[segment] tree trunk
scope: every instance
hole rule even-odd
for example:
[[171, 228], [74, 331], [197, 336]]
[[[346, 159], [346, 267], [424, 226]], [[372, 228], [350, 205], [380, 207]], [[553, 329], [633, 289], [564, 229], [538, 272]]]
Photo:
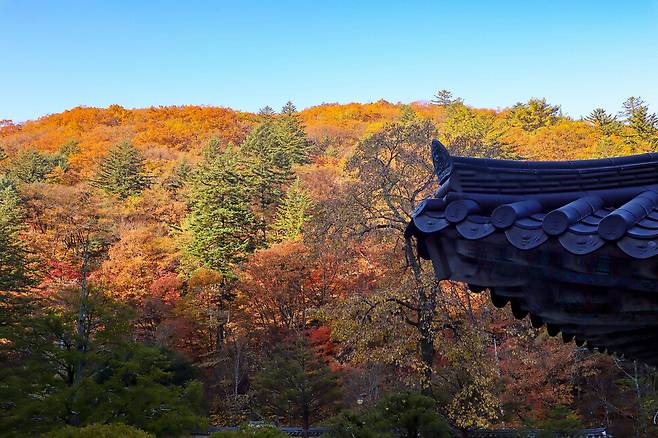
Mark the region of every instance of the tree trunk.
[[225, 341], [225, 320], [224, 322], [225, 306], [223, 296], [223, 291], [220, 290], [219, 295], [219, 302], [217, 308], [217, 324], [215, 342], [215, 353], [220, 352], [223, 348]]
[[[76, 349], [79, 354], [74, 367], [73, 385], [77, 386], [81, 384], [86, 364], [84, 356], [88, 348], [89, 338], [88, 315], [88, 308], [89, 290], [87, 278], [87, 266], [88, 258], [86, 254], [83, 256], [82, 269], [82, 276], [80, 288], [80, 300], [77, 323], [76, 332], [77, 337], [76, 342]], [[78, 413], [72, 413], [70, 424], [76, 426], [80, 426], [80, 419]], [[74, 397], [77, 397], [77, 393]]]
[[236, 340], [235, 344], [236, 346], [235, 360], [234, 363], [234, 395], [237, 399], [240, 379], [240, 369], [241, 353], [242, 349]]
[[432, 396], [432, 390], [431, 385], [433, 377], [433, 364], [435, 355], [434, 338], [434, 334], [431, 327], [433, 316], [429, 319], [429, 312], [419, 311], [419, 324], [418, 328], [420, 336], [419, 342], [419, 346], [421, 354], [421, 358], [424, 366], [423, 372], [422, 393], [425, 395]]
[[639, 379], [637, 361], [633, 361], [634, 366], [633, 371], [634, 371], [633, 378], [633, 382], [635, 391], [636, 403], [636, 437], [644, 436], [646, 435], [645, 424], [644, 419], [642, 413], [642, 408], [641, 389], [639, 383]]
[[423, 276], [421, 268], [413, 248], [413, 245], [410, 239], [405, 239], [405, 252], [407, 260], [414, 274], [417, 287], [418, 308], [417, 315], [417, 328], [419, 335], [419, 339], [418, 344], [423, 364], [422, 389], [422, 393], [428, 396], [432, 396], [432, 390], [431, 385], [433, 377], [433, 365], [435, 354], [435, 348], [434, 344], [435, 336], [433, 325], [436, 314], [436, 298], [437, 292], [440, 288], [439, 282], [435, 281], [432, 287], [428, 290], [423, 283]]
[[[87, 262], [85, 257], [82, 267], [82, 276], [80, 290], [80, 301], [77, 324], [77, 333], [76, 348], [78, 352], [83, 353], [87, 351], [88, 337], [89, 333], [88, 332], [87, 322], [88, 314], [88, 303], [89, 293], [87, 279]], [[82, 356], [80, 356], [77, 362], [76, 370], [75, 383], [79, 383], [82, 378], [84, 363]]]
[[308, 438], [309, 436], [310, 422], [310, 415], [308, 406], [304, 406], [303, 411], [303, 436], [304, 438]]

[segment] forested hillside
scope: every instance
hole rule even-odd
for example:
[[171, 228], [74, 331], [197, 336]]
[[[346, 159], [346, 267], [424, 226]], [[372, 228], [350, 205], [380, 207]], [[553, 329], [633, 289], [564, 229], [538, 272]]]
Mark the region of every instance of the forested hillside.
[[[384, 420], [372, 412], [397, 405], [399, 396], [419, 405], [428, 401], [455, 428], [610, 426], [620, 436], [647, 436], [658, 405], [656, 371], [565, 343], [491, 305], [487, 293], [473, 294], [461, 284], [434, 281], [431, 265], [419, 260], [402, 233], [417, 203], [436, 189], [429, 149], [431, 138], [438, 138], [456, 155], [539, 160], [569, 160], [658, 151], [658, 117], [638, 98], [629, 98], [615, 115], [596, 108], [582, 121], [563, 116], [559, 107], [538, 98], [500, 110], [473, 108], [443, 90], [431, 102], [406, 105], [381, 101], [368, 104], [325, 104], [299, 111], [290, 102], [278, 112], [266, 106], [257, 115], [219, 107], [78, 108], [18, 124], [0, 120], [0, 431], [10, 436], [46, 432], [69, 425], [121, 422], [160, 436], [175, 436], [211, 425], [236, 425], [252, 419], [283, 425], [335, 424], [376, 435]], [[360, 421], [376, 417], [370, 432]]]

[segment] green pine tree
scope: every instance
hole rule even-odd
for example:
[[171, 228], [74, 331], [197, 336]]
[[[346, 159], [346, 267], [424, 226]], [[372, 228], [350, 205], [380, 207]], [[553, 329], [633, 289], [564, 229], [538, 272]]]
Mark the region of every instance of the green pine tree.
[[644, 142], [655, 147], [658, 146], [658, 117], [656, 114], [650, 113], [647, 106], [643, 105], [638, 108], [628, 119], [628, 123], [633, 132], [634, 136], [636, 136], [638, 142]]
[[80, 152], [79, 142], [74, 139], [70, 139], [60, 147], [58, 154], [62, 157], [67, 159], [76, 154]]
[[289, 101], [282, 109], [280, 118], [279, 119], [278, 130], [281, 142], [291, 165], [307, 163], [312, 150], [312, 143], [307, 139], [304, 125], [293, 103]]
[[101, 161], [97, 174], [92, 180], [92, 185], [96, 187], [100, 188], [109, 194], [115, 195], [122, 199], [139, 194], [150, 185], [150, 178], [145, 172], [144, 159], [140, 151], [127, 141], [125, 141], [110, 148], [107, 155]]
[[97, 423], [82, 427], [67, 426], [63, 428], [52, 431], [42, 436], [44, 438], [114, 438], [119, 437], [142, 438], [155, 438], [155, 435], [145, 432], [140, 429], [120, 423], [101, 424]]
[[282, 110], [282, 115], [278, 116], [267, 115], [251, 132], [240, 147], [248, 165], [248, 172], [247, 177], [257, 212], [262, 237], [264, 241], [267, 224], [272, 216], [273, 212], [270, 207], [278, 205], [283, 196], [285, 188], [294, 178], [294, 166], [308, 162], [312, 144], [306, 137], [303, 124], [293, 104], [289, 102]]
[[629, 120], [635, 113], [643, 107], [647, 107], [645, 103], [641, 97], [630, 96], [623, 102], [622, 106], [622, 110], [620, 113], [621, 118], [625, 120]]
[[278, 135], [275, 119], [266, 119], [255, 127], [242, 144], [241, 149], [248, 164], [248, 177], [251, 188], [252, 194], [260, 210], [266, 210], [269, 206], [278, 202], [282, 195], [284, 186], [292, 177], [291, 164]]
[[618, 124], [616, 116], [607, 113], [605, 109], [601, 108], [596, 108], [584, 119], [593, 125], [606, 133], [614, 125]]
[[292, 101], [288, 101], [282, 108], [281, 113], [282, 115], [291, 116], [295, 115], [297, 112], [297, 110], [295, 106]]
[[649, 152], [658, 150], [658, 116], [649, 112], [649, 108], [641, 98], [630, 96], [623, 104], [623, 110], [619, 113], [627, 129], [622, 132], [622, 136], [626, 145], [626, 149], [633, 153]]
[[271, 227], [274, 235], [274, 240], [284, 240], [297, 238], [300, 234], [303, 226], [310, 218], [308, 212], [312, 204], [311, 199], [307, 191], [302, 185], [300, 180], [296, 179], [286, 192], [285, 196], [278, 208], [275, 220]]
[[15, 292], [22, 291], [30, 282], [30, 278], [27, 259], [27, 254], [19, 236], [21, 229], [22, 216], [19, 206], [20, 200], [12, 182], [4, 177], [0, 177], [0, 293]]
[[533, 131], [545, 126], [551, 125], [555, 123], [560, 112], [560, 106], [550, 105], [545, 98], [539, 99], [534, 98], [525, 103], [517, 103], [512, 109], [510, 115], [510, 121], [513, 126], [519, 126], [528, 131]]
[[162, 184], [165, 189], [173, 193], [176, 193], [182, 189], [189, 180], [192, 174], [192, 168], [186, 160], [184, 160], [175, 166], [171, 174], [164, 180]]
[[[3, 365], [0, 369], [0, 428], [3, 436], [39, 436], [43, 433], [67, 425], [82, 426], [90, 424], [120, 422], [141, 428], [160, 436], [179, 436], [202, 426], [201, 408], [202, 390], [192, 367], [179, 356], [171, 352], [133, 342], [131, 338], [129, 317], [133, 314], [127, 306], [111, 301], [99, 290], [95, 289], [87, 304], [90, 329], [90, 338], [83, 353], [77, 349], [76, 312], [74, 308], [60, 308], [57, 313], [42, 306], [36, 306], [13, 324], [10, 331], [1, 326], [0, 360]], [[82, 355], [85, 359], [84, 369], [78, 366]]]
[[8, 173], [11, 179], [19, 183], [26, 183], [26, 184], [45, 181], [48, 175], [58, 164], [56, 159], [31, 149], [26, 149], [21, 151], [11, 159]]
[[431, 101], [434, 104], [438, 106], [448, 106], [454, 103], [463, 103], [462, 99], [453, 97], [453, 93], [445, 89], [441, 89], [436, 93]]
[[328, 434], [330, 438], [371, 438], [416, 437], [448, 438], [452, 435], [447, 423], [437, 412], [437, 403], [434, 399], [415, 392], [403, 392], [390, 395], [383, 399], [375, 406], [361, 412], [345, 411], [335, 418]]
[[304, 337], [282, 344], [276, 348], [270, 360], [266, 361], [264, 367], [255, 377], [254, 386], [261, 404], [262, 414], [279, 421], [301, 421], [303, 428], [307, 432], [312, 422], [321, 418], [336, 407], [340, 399], [341, 392], [338, 382], [338, 377], [315, 352]]
[[270, 117], [275, 115], [276, 114], [273, 108], [268, 105], [264, 107], [259, 110], [258, 115], [262, 117]]
[[57, 154], [53, 156], [53, 161], [55, 162], [56, 166], [60, 168], [62, 172], [66, 172], [68, 169], [68, 165], [70, 157], [80, 152], [79, 144], [77, 140], [72, 139], [63, 144], [60, 148]]
[[190, 231], [191, 237], [186, 249], [187, 253], [200, 264], [220, 272], [226, 276], [232, 276], [236, 265], [243, 260], [255, 247], [255, 235], [256, 221], [250, 209], [249, 191], [241, 164], [241, 158], [236, 149], [230, 146], [218, 154], [208, 153], [193, 175], [190, 182], [190, 212], [185, 222], [185, 227]]

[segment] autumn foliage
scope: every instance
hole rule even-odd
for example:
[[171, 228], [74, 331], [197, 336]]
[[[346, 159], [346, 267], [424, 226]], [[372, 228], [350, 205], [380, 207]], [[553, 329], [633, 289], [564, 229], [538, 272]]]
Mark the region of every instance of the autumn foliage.
[[[417, 203], [436, 188], [428, 142], [438, 136], [454, 154], [511, 159], [579, 159], [658, 151], [658, 121], [639, 98], [629, 99], [618, 116], [599, 109], [580, 121], [563, 116], [558, 107], [538, 98], [500, 110], [473, 108], [442, 90], [432, 102], [324, 104], [298, 111], [289, 102], [280, 113], [265, 107], [258, 115], [215, 107], [185, 106], [138, 109], [81, 107], [22, 123], [0, 122], [0, 291], [3, 297], [0, 344], [3, 410], [0, 427], [46, 432], [68, 424], [78, 426], [99, 422], [93, 411], [82, 409], [85, 401], [114, 390], [124, 402], [141, 381], [150, 403], [181, 412], [178, 427], [164, 416], [144, 420], [136, 407], [126, 415], [132, 425], [154, 433], [183, 434], [182, 427], [202, 427], [200, 409], [213, 424], [232, 425], [260, 417], [281, 423], [318, 421], [348, 422], [376, 408], [412, 399], [440, 430], [445, 419], [456, 430], [501, 427], [539, 427], [561, 412], [580, 425], [602, 425], [645, 433], [658, 401], [655, 372], [566, 344], [492, 306], [486, 293], [474, 294], [460, 284], [435, 281], [431, 268], [402, 233]], [[114, 419], [122, 415], [112, 399], [98, 408]], [[117, 376], [132, 367], [138, 378], [120, 383]], [[345, 411], [362, 406], [365, 411], [352, 417]], [[49, 419], [34, 427], [34, 418]]]

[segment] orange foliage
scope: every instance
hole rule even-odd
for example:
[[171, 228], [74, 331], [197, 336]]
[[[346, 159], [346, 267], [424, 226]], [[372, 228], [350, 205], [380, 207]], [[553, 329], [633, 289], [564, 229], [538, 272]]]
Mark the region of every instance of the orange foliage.
[[510, 129], [505, 136], [506, 141], [517, 146], [516, 151], [525, 158], [536, 160], [564, 160], [585, 159], [591, 157], [597, 144], [601, 137], [601, 133], [596, 130], [593, 126], [581, 121], [562, 120], [557, 124], [540, 128], [533, 132], [528, 132], [518, 127]]
[[369, 283], [367, 267], [351, 257], [344, 251], [332, 251], [329, 247], [320, 252], [314, 252], [301, 241], [285, 241], [269, 248], [257, 251], [246, 264], [239, 287], [239, 300], [241, 313], [250, 324], [259, 328], [275, 327], [285, 330], [299, 329], [307, 324], [313, 313], [326, 303], [343, 298], [357, 287], [363, 287], [362, 283]]
[[110, 249], [108, 258], [101, 267], [101, 275], [111, 286], [111, 294], [119, 300], [139, 303], [150, 296], [152, 283], [156, 280], [158, 273], [167, 270], [173, 264], [172, 252], [172, 243], [166, 235], [166, 231], [159, 225], [142, 227], [125, 231], [118, 242]]
[[[219, 107], [195, 106], [176, 106], [126, 109], [118, 105], [112, 105], [107, 108], [94, 108], [80, 107], [19, 124], [8, 121], [0, 121], [0, 141], [4, 149], [11, 154], [22, 148], [32, 148], [53, 153], [69, 140], [77, 140], [81, 152], [71, 157], [69, 172], [79, 179], [88, 177], [95, 164], [111, 145], [127, 139], [144, 150], [147, 160], [178, 160], [180, 153], [190, 153], [195, 157], [210, 138], [217, 138], [223, 143], [240, 143], [257, 121], [256, 115]], [[445, 107], [418, 101], [409, 105], [396, 104], [381, 100], [374, 103], [324, 104], [308, 108], [299, 113], [310, 139], [314, 141], [331, 157], [346, 158], [358, 140], [381, 129], [384, 124], [399, 119], [408, 107], [419, 116], [433, 120], [441, 131], [444, 120]], [[517, 127], [504, 127], [503, 140], [516, 147], [522, 156], [533, 159], [572, 159], [589, 157], [601, 135], [587, 123], [560, 118], [558, 123], [529, 133]], [[503, 125], [509, 110], [471, 109], [476, 112], [493, 114]]]
[[[382, 128], [385, 123], [399, 119], [404, 105], [391, 103], [384, 100], [380, 100], [374, 103], [324, 104], [305, 109], [300, 114], [305, 125], [308, 136], [319, 144], [333, 147], [339, 155], [343, 156], [351, 151], [352, 146], [365, 135], [371, 134]], [[414, 103], [410, 105], [417, 114], [437, 121], [441, 118], [444, 108], [425, 103]]]
[[219, 107], [191, 106], [156, 107], [128, 110], [118, 105], [112, 105], [107, 108], [97, 108], [77, 107], [58, 114], [53, 114], [17, 125], [6, 123], [0, 124], [0, 136], [3, 146], [8, 153], [13, 153], [22, 148], [31, 148], [55, 153], [62, 145], [71, 140], [78, 141], [80, 152], [71, 159], [72, 173], [87, 177], [94, 164], [108, 149], [111, 145], [127, 140], [144, 149], [159, 147], [174, 151], [198, 151], [209, 139], [214, 137], [225, 143], [231, 142], [238, 143], [244, 139], [253, 123], [253, 115]]

